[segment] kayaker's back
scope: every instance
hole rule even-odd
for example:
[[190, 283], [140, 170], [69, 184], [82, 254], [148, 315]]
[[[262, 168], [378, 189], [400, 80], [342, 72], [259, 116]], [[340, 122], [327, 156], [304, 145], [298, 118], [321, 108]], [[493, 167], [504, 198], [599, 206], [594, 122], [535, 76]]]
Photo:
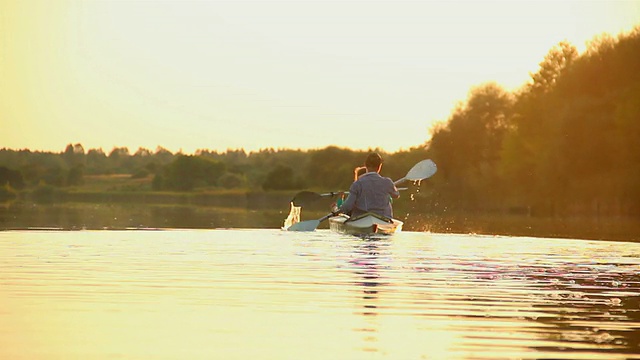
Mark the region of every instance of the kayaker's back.
[[358, 216], [368, 212], [372, 212], [378, 214], [391, 218], [393, 217], [392, 206], [390, 200], [390, 196], [397, 192], [391, 179], [383, 177], [376, 173], [371, 172], [361, 176], [357, 181], [353, 183], [350, 192], [356, 196], [355, 203], [351, 216]]

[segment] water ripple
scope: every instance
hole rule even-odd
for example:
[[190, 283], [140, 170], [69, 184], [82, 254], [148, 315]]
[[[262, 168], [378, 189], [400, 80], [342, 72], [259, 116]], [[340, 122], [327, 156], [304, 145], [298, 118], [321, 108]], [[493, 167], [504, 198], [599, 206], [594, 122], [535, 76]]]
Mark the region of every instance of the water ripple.
[[373, 358], [412, 359], [428, 358], [467, 359], [526, 358], [607, 359], [630, 358], [640, 350], [640, 245], [631, 243], [419, 233], [402, 233], [390, 238], [368, 239], [337, 235], [325, 230], [301, 234], [270, 230], [118, 231], [40, 232], [0, 232], [0, 336], [13, 346], [0, 349], [0, 358], [173, 358], [269, 358], [280, 359]]

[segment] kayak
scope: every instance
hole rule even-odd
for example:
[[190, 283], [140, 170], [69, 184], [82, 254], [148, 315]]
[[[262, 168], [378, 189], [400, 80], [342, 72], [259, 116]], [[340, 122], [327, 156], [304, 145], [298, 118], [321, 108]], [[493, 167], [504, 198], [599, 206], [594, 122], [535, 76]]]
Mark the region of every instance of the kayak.
[[403, 222], [399, 220], [390, 218], [373, 213], [366, 213], [355, 217], [350, 217], [344, 214], [333, 216], [328, 218], [330, 230], [343, 234], [358, 235], [381, 234], [389, 235], [402, 230]]
[[[401, 230], [403, 222], [398, 220], [389, 218], [371, 213], [368, 213], [352, 218], [346, 215], [334, 215], [331, 213], [315, 220], [300, 221], [299, 216], [299, 208], [309, 201], [313, 201], [326, 196], [332, 196], [336, 193], [319, 194], [309, 191], [303, 191], [294, 196], [291, 202], [291, 212], [285, 221], [283, 230], [292, 231], [315, 231], [322, 221], [329, 219], [330, 225], [330, 229], [337, 232], [349, 234], [392, 234]], [[437, 167], [433, 161], [427, 159], [419, 162], [410, 169], [406, 176], [394, 182], [396, 185], [406, 181], [411, 181], [418, 182], [427, 179], [436, 173]], [[298, 208], [298, 213], [294, 213], [295, 208]]]

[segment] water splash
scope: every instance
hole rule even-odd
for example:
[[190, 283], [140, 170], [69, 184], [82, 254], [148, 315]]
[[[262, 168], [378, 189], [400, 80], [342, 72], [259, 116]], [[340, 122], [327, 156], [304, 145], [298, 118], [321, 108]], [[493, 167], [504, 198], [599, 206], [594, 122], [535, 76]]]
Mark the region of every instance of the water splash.
[[290, 205], [290, 211], [287, 217], [284, 221], [283, 228], [281, 229], [286, 230], [294, 224], [300, 222], [300, 217], [301, 207], [294, 206], [293, 202], [291, 202]]

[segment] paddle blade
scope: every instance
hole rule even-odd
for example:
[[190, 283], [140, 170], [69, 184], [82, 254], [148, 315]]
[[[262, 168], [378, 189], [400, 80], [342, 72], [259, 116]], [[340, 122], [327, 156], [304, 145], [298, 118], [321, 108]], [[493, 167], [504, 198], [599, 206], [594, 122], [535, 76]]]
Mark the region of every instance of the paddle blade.
[[414, 181], [423, 180], [432, 176], [437, 172], [437, 166], [432, 160], [428, 159], [419, 162], [411, 168], [404, 180]]
[[294, 197], [291, 201], [292, 201], [293, 205], [299, 207], [303, 207], [322, 198], [322, 195], [315, 192], [307, 191], [302, 191], [297, 194]]
[[317, 228], [321, 221], [317, 220], [307, 220], [309, 221], [304, 221], [296, 223], [291, 226], [286, 230], [290, 231], [313, 231]]

